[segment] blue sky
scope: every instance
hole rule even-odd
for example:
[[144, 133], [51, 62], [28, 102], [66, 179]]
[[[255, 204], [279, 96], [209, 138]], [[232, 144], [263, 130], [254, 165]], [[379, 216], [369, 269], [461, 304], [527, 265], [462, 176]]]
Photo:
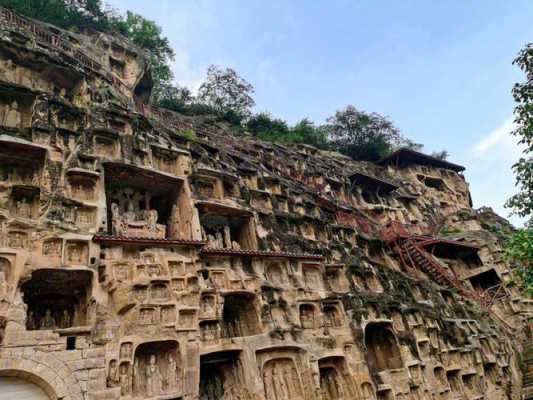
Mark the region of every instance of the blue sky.
[[[449, 160], [466, 165], [475, 207], [487, 204], [506, 217], [510, 212], [502, 207], [504, 202], [514, 191], [514, 180], [510, 167], [520, 154], [515, 139], [508, 134], [512, 127], [513, 100], [511, 94], [512, 84], [524, 78], [512, 62], [520, 48], [533, 39], [533, 2], [524, 0], [503, 1], [485, 0], [424, 1], [272, 0], [267, 1], [197, 0], [176, 1], [112, 0], [106, 3], [122, 11], [129, 9], [157, 22], [177, 53], [173, 66], [176, 82], [194, 88], [202, 82], [208, 65], [213, 64], [232, 67], [255, 87], [256, 111], [267, 111], [292, 123], [306, 116], [320, 124], [337, 110], [349, 104], [366, 111], [374, 111], [389, 116], [408, 138], [424, 144], [427, 152], [446, 149], [452, 154]], [[513, 223], [520, 224], [520, 219], [512, 218]]]

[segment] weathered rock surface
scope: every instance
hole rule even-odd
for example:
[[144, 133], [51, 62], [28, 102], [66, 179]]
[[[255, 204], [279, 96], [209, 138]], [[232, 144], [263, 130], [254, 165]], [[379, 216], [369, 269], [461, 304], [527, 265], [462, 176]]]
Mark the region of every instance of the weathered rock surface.
[[208, 118], [192, 118], [148, 107], [152, 79], [145, 55], [121, 37], [76, 35], [25, 19], [0, 8], [0, 394], [5, 376], [39, 385], [51, 399], [117, 399], [121, 398], [317, 400], [350, 399], [519, 399], [522, 392], [520, 353], [532, 307], [515, 286], [506, 285], [512, 270], [502, 257], [501, 232], [512, 228], [488, 209], [473, 211], [462, 167], [405, 149], [376, 164], [357, 162], [307, 146], [279, 146], [235, 135], [231, 128]]

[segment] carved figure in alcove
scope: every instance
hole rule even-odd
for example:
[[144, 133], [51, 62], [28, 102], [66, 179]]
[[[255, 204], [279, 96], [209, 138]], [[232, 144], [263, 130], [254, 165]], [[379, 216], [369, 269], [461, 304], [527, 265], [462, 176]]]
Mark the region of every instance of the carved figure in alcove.
[[15, 128], [20, 127], [22, 123], [22, 119], [20, 111], [18, 110], [19, 106], [17, 101], [13, 101], [10, 106], [7, 106], [3, 122], [3, 125], [7, 127], [11, 127]]
[[118, 369], [117, 362], [116, 360], [111, 360], [109, 365], [108, 376], [106, 381], [108, 387], [114, 387], [118, 386], [119, 382], [119, 373]]
[[177, 367], [177, 363], [172, 353], [169, 353], [168, 358], [167, 375], [166, 379], [167, 385], [167, 391], [170, 392], [175, 392], [177, 389], [177, 378], [178, 378], [177, 374], [178, 370]]
[[45, 312], [45, 316], [42, 318], [40, 326], [41, 326], [41, 329], [54, 329], [56, 328], [56, 324], [51, 312], [52, 311], [48, 308]]
[[141, 371], [139, 362], [139, 358], [136, 357], [134, 362], [133, 371], [133, 391], [134, 395], [136, 395], [140, 394], [142, 389], [144, 386], [144, 377]]
[[35, 330], [38, 328], [36, 323], [35, 316], [33, 312], [34, 311], [29, 311], [27, 317], [27, 321], [26, 325], [28, 330]]
[[156, 362], [157, 360], [155, 354], [152, 354], [149, 359], [149, 364], [145, 367], [146, 385], [146, 393], [148, 397], [152, 397], [161, 394], [162, 390], [162, 380], [161, 373], [159, 367]]
[[121, 395], [124, 396], [128, 395], [130, 392], [131, 385], [130, 384], [130, 376], [128, 366], [125, 364], [123, 364], [120, 369], [120, 374], [119, 381], [121, 389]]
[[241, 250], [241, 247], [239, 243], [235, 241], [233, 241], [232, 244], [231, 248], [234, 250]]
[[216, 239], [212, 234], [208, 234], [207, 237], [207, 246], [210, 248], [215, 248], [217, 247], [217, 243]]
[[71, 325], [71, 317], [68, 311], [68, 310], [64, 309], [62, 314], [61, 317], [59, 327], [62, 328], [69, 328]]
[[123, 232], [122, 219], [120, 215], [119, 208], [118, 204], [114, 203], [113, 202], [111, 206], [112, 222], [112, 232], [113, 236], [117, 236], [118, 237], [122, 236]]
[[31, 218], [31, 212], [30, 205], [27, 200], [26, 197], [22, 197], [21, 199], [17, 201], [16, 206], [16, 212], [19, 217], [24, 218]]

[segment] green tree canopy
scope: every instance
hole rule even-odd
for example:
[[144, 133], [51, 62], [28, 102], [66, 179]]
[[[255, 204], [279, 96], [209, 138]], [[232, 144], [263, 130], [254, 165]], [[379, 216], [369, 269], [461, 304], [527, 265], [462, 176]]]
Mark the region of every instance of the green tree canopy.
[[335, 115], [327, 119], [326, 129], [334, 149], [356, 160], [376, 161], [390, 153], [394, 147], [399, 146], [402, 142], [402, 137], [399, 130], [388, 118], [376, 113], [369, 113], [361, 111], [349, 104], [347, 107], [336, 112]]
[[236, 71], [230, 68], [224, 69], [215, 65], [208, 66], [206, 81], [200, 87], [198, 93], [198, 99], [206, 104], [210, 107], [221, 117], [225, 116], [230, 119], [234, 118], [240, 121], [248, 118], [251, 114], [251, 108], [256, 104], [251, 96], [255, 90], [252, 85], [238, 75]]

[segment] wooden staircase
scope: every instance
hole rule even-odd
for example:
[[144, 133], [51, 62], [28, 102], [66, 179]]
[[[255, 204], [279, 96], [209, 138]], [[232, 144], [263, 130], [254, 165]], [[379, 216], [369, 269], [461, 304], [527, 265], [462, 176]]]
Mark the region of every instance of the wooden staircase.
[[440, 285], [449, 287], [455, 289], [459, 295], [473, 300], [477, 302], [482, 306], [486, 306], [485, 298], [474, 291], [468, 288], [450, 271], [443, 266], [426, 251], [419, 244], [432, 238], [425, 236], [415, 236], [409, 235], [403, 226], [397, 223], [393, 223], [386, 227], [383, 233], [383, 237], [385, 241], [395, 252], [408, 270], [421, 270], [431, 277], [431, 279]]

